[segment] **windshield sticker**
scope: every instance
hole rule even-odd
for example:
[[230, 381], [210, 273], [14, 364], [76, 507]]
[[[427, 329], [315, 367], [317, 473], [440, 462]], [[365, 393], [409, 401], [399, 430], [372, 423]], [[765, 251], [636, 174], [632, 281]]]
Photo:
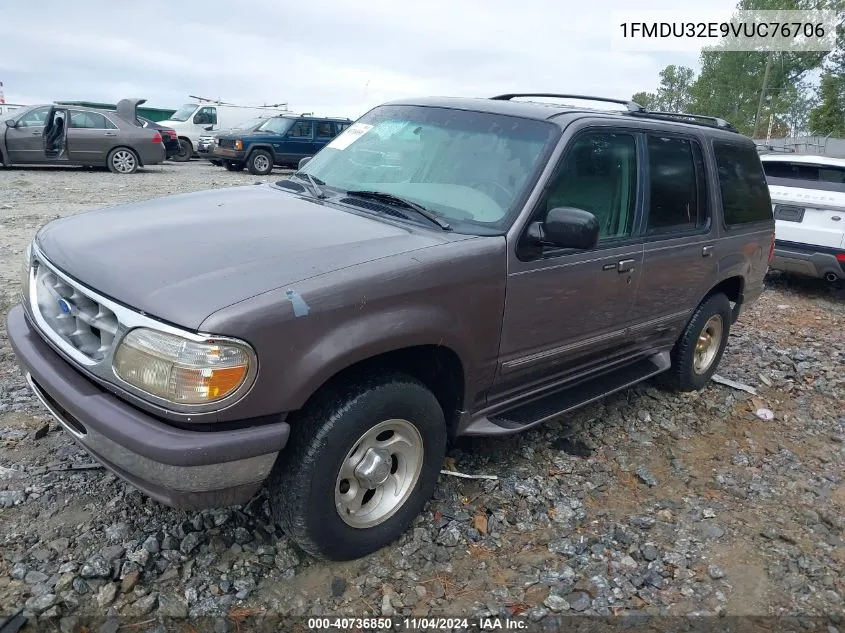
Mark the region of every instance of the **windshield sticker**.
[[373, 128], [373, 125], [362, 123], [355, 123], [348, 128], [328, 144], [327, 147], [342, 150], [344, 150]]

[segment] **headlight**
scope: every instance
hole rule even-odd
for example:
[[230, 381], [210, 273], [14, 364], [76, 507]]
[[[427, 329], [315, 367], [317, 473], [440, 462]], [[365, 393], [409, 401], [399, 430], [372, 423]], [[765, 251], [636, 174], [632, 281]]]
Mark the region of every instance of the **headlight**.
[[237, 150], [243, 150], [243, 141], [240, 139], [234, 141], [234, 148]]
[[21, 296], [24, 301], [28, 301], [30, 272], [32, 248], [30, 243], [26, 248], [24, 254], [24, 259], [22, 263], [21, 276]]
[[113, 371], [122, 380], [143, 391], [176, 404], [191, 405], [212, 403], [235, 393], [247, 380], [254, 358], [248, 345], [229, 341], [196, 342], [183, 337], [145, 328], [139, 328], [130, 331], [122, 340], [114, 356]]

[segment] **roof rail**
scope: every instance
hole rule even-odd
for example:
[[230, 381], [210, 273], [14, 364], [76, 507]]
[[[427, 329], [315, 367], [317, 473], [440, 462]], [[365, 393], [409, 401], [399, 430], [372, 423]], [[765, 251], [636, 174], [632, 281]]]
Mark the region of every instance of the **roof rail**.
[[737, 131], [735, 127], [729, 122], [722, 118], [709, 116], [685, 113], [680, 113], [644, 110], [633, 114], [643, 115], [642, 116], [659, 118], [672, 119], [684, 122], [715, 127], [732, 131]]
[[585, 100], [590, 101], [605, 102], [625, 105], [629, 112], [645, 112], [645, 108], [639, 104], [633, 101], [591, 96], [567, 94], [545, 93], [513, 93], [511, 94], [505, 94], [492, 97], [489, 99], [496, 100], [503, 100], [508, 101], [518, 97], [546, 97]]

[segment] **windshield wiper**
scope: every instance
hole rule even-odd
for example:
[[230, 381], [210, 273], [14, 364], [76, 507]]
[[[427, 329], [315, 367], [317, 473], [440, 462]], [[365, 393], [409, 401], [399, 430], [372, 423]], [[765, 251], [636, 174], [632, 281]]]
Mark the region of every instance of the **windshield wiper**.
[[346, 195], [374, 199], [387, 203], [391, 203], [414, 211], [438, 226], [442, 229], [447, 231], [452, 229], [451, 225], [443, 219], [420, 204], [386, 192], [365, 190], [349, 190]]
[[299, 179], [304, 180], [309, 183], [311, 190], [315, 197], [321, 199], [326, 198], [326, 195], [321, 188], [320, 185], [325, 183], [306, 172], [301, 172], [297, 171], [292, 175]]

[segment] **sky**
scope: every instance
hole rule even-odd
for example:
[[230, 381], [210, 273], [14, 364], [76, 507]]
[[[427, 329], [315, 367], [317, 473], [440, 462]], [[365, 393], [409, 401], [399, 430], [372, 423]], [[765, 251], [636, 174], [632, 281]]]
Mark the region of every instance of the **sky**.
[[[151, 107], [176, 108], [196, 95], [244, 105], [287, 103], [292, 111], [356, 118], [372, 107], [392, 99], [422, 96], [489, 96], [506, 92], [535, 91], [598, 95], [626, 99], [639, 90], [655, 90], [660, 69], [672, 63], [698, 68], [695, 52], [620, 52], [611, 47], [612, 11], [632, 10], [628, 0], [416, 0], [308, 0], [296, 3], [277, 0], [145, 0], [129, 3], [93, 0], [70, 4], [56, 0], [5, 0], [0, 15], [0, 77], [7, 102], [29, 104], [66, 100], [115, 102], [124, 97], [145, 97]], [[701, 5], [695, 0], [643, 0], [641, 10], [692, 10]], [[708, 0], [708, 8], [731, 10], [737, 0]]]

